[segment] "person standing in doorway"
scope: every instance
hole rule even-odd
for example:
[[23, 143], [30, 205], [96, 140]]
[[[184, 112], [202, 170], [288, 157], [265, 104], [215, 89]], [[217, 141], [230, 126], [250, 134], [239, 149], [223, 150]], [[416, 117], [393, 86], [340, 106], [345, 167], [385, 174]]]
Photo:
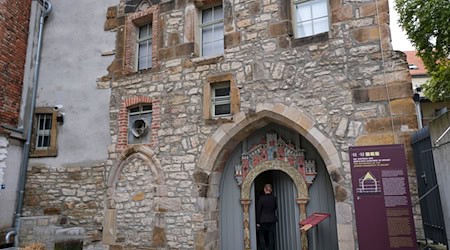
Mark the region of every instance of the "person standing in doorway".
[[277, 205], [276, 199], [272, 193], [272, 185], [267, 183], [264, 187], [264, 194], [260, 196], [257, 206], [257, 216], [258, 214], [257, 223], [257, 227], [259, 234], [260, 246], [264, 249], [275, 250], [275, 225], [277, 221], [276, 213]]

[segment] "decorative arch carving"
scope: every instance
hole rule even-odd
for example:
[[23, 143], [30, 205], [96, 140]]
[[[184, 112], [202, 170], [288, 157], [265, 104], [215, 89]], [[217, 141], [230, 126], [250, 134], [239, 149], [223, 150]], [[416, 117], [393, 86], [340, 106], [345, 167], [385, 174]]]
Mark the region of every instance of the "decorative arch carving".
[[[243, 215], [244, 237], [244, 249], [251, 249], [250, 242], [250, 224], [249, 207], [252, 201], [250, 198], [251, 186], [257, 176], [264, 172], [272, 170], [276, 170], [284, 172], [292, 179], [297, 190], [297, 195], [296, 200], [299, 207], [301, 221], [306, 218], [306, 205], [309, 199], [308, 192], [308, 186], [304, 178], [295, 167], [291, 166], [289, 163], [277, 160], [272, 160], [270, 161], [266, 161], [261, 163], [251, 170], [243, 181], [241, 188], [241, 203], [243, 207]], [[306, 250], [308, 248], [307, 243], [307, 236], [305, 233], [301, 233], [302, 250]]]

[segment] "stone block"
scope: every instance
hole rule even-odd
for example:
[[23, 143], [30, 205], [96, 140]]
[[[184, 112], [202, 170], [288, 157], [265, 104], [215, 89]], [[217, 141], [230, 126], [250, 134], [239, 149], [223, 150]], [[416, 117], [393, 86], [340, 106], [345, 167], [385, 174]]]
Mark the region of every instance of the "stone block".
[[231, 48], [237, 46], [241, 43], [241, 33], [237, 31], [235, 32], [233, 32], [225, 34], [224, 39], [224, 46], [226, 49]]
[[369, 100], [372, 101], [379, 101], [386, 100], [388, 99], [387, 92], [389, 92], [389, 96], [390, 100], [394, 99], [403, 98], [407, 98], [412, 96], [412, 90], [410, 84], [398, 83], [400, 84], [396, 84], [388, 85], [388, 89], [387, 91], [385, 86], [370, 88], [368, 91]]
[[360, 13], [361, 17], [373, 16], [379, 14], [377, 13], [382, 13], [389, 12], [388, 0], [382, 0], [378, 1], [378, 0], [376, 2], [366, 3], [361, 5], [359, 8]]
[[158, 52], [159, 60], [167, 60], [175, 57], [175, 48], [171, 47], [169, 48], [160, 49]]
[[393, 133], [383, 133], [379, 134], [375, 134], [363, 135], [358, 137], [355, 142], [356, 146], [378, 145], [394, 144], [395, 142]]
[[155, 205], [154, 211], [163, 212], [169, 211], [173, 212], [176, 212], [180, 210], [181, 208], [181, 202], [180, 198], [179, 198], [158, 197], [154, 199]]
[[145, 193], [143, 192], [139, 192], [137, 193], [133, 196], [131, 200], [134, 201], [141, 201], [145, 199]]
[[[336, 202], [336, 216], [338, 225], [341, 224], [349, 224], [350, 228], [353, 220], [352, 206], [350, 204], [342, 202]], [[345, 239], [348, 240], [348, 238]]]
[[116, 210], [114, 209], [106, 209], [104, 213], [103, 230], [102, 240], [104, 244], [112, 245], [116, 244], [117, 230], [116, 214]]
[[252, 15], [256, 15], [254, 14], [260, 13], [260, 3], [258, 2], [251, 2], [249, 5], [249, 13]]
[[172, 33], [168, 34], [168, 39], [167, 37], [168, 42], [168, 46], [170, 47], [175, 46], [180, 44], [180, 38], [178, 34], [179, 33]]
[[348, 6], [339, 7], [332, 10], [332, 24], [338, 23], [340, 22], [347, 21], [353, 19], [353, 9], [352, 5], [346, 5]]
[[175, 56], [178, 57], [185, 56], [189, 56], [194, 53], [194, 42], [191, 42], [187, 43], [181, 44], [175, 47]]
[[159, 4], [159, 9], [161, 14], [165, 12], [172, 11], [174, 10], [176, 6], [175, 7], [176, 1], [166, 1]]
[[204, 247], [206, 242], [205, 241], [205, 233], [203, 232], [199, 232], [195, 234], [194, 238], [194, 242], [195, 250], [203, 250], [206, 248]]
[[412, 98], [410, 97], [408, 98], [406, 98], [394, 100], [389, 103], [390, 107], [391, 114], [394, 115], [409, 115], [416, 114], [416, 111], [415, 104]]
[[340, 186], [335, 186], [335, 200], [338, 202], [342, 202], [346, 200], [348, 196], [347, 190], [344, 187]]
[[184, 36], [185, 42], [194, 42], [195, 40], [195, 21], [194, 23], [195, 17], [195, 9], [190, 7], [194, 7], [192, 5], [188, 7], [187, 7], [185, 11], [185, 19], [184, 32]]
[[360, 43], [365, 43], [379, 40], [379, 27], [377, 26], [370, 26], [372, 27], [359, 28], [361, 29], [354, 30], [352, 31], [352, 35], [355, 40]]
[[277, 37], [283, 35], [293, 35], [292, 25], [291, 21], [287, 20], [285, 20], [280, 22], [271, 24], [269, 26], [269, 35], [272, 37]]
[[334, 10], [341, 7], [342, 5], [342, 0], [330, 0], [329, 2], [331, 10]]
[[167, 241], [165, 228], [161, 227], [154, 227], [153, 229], [152, 244], [153, 246], [158, 247], [163, 247], [166, 245], [166, 241]]

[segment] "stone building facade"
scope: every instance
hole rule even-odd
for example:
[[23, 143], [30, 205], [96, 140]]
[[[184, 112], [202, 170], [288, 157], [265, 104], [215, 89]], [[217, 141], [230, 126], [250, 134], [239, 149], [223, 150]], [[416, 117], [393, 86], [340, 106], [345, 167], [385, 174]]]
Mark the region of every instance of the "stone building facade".
[[[384, 1], [331, 0], [326, 2], [329, 31], [302, 38], [295, 32], [294, 3], [282, 0], [217, 1], [199, 0], [146, 1], [122, 0], [107, 10], [105, 30], [116, 32], [114, 59], [108, 69], [108, 73], [97, 81], [97, 89], [110, 90], [109, 123], [111, 140], [106, 161], [90, 166], [78, 166], [71, 162], [51, 167], [37, 162], [29, 165], [25, 209], [26, 216], [57, 215], [59, 227], [78, 226], [86, 229], [85, 248], [104, 247], [111, 249], [226, 249], [220, 241], [227, 237], [223, 234], [224, 214], [222, 200], [225, 174], [237, 149], [245, 148], [245, 142], [271, 126], [282, 132], [288, 130], [300, 136], [298, 141], [307, 141], [328, 176], [329, 192], [333, 204], [328, 208], [333, 211], [336, 249], [355, 249], [357, 242], [348, 151], [348, 146], [359, 145], [405, 144], [409, 170], [414, 169], [409, 142], [410, 135], [417, 127], [410, 77], [404, 54], [392, 51], [390, 44], [388, 2]], [[213, 56], [203, 56], [201, 29], [201, 12], [212, 6], [223, 6], [223, 53]], [[242, 246], [249, 249], [255, 240], [248, 222], [250, 200], [244, 199], [248, 193], [244, 193], [237, 205], [242, 212]], [[150, 24], [151, 44], [146, 43], [147, 49], [151, 48], [151, 67], [139, 71], [141, 27]], [[229, 116], [216, 116], [213, 101], [216, 87], [224, 83], [229, 90]], [[299, 187], [297, 203], [301, 212], [307, 200]], [[294, 177], [282, 165], [274, 169]], [[261, 166], [251, 173], [261, 174], [269, 169]], [[304, 182], [293, 178], [294, 185], [304, 187]], [[410, 171], [410, 184], [414, 182], [414, 171]], [[133, 120], [134, 113], [146, 118]], [[415, 186], [411, 185], [412, 193], [416, 194]]]

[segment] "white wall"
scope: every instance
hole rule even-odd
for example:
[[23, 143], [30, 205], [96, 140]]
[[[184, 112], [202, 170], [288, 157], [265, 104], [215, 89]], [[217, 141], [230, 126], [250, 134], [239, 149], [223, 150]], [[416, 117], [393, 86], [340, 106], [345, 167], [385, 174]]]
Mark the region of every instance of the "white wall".
[[51, 0], [53, 9], [45, 24], [42, 52], [38, 94], [36, 107], [52, 107], [58, 104], [64, 105], [65, 120], [63, 125], [58, 125], [58, 157], [32, 158], [30, 163], [41, 163], [55, 167], [66, 165], [90, 165], [107, 159], [107, 149], [110, 142], [109, 119], [109, 105], [110, 89], [97, 89], [96, 79], [107, 74], [106, 69], [113, 60], [113, 56], [101, 56], [102, 52], [115, 50], [115, 32], [105, 32], [103, 27], [106, 19], [107, 7], [119, 4], [117, 0], [79, 0], [75, 1], [63, 0]]
[[21, 142], [1, 136], [0, 137], [0, 186], [2, 183], [5, 187], [5, 189], [0, 189], [0, 229], [12, 227], [14, 216], [17, 192], [17, 187], [22, 149]]

